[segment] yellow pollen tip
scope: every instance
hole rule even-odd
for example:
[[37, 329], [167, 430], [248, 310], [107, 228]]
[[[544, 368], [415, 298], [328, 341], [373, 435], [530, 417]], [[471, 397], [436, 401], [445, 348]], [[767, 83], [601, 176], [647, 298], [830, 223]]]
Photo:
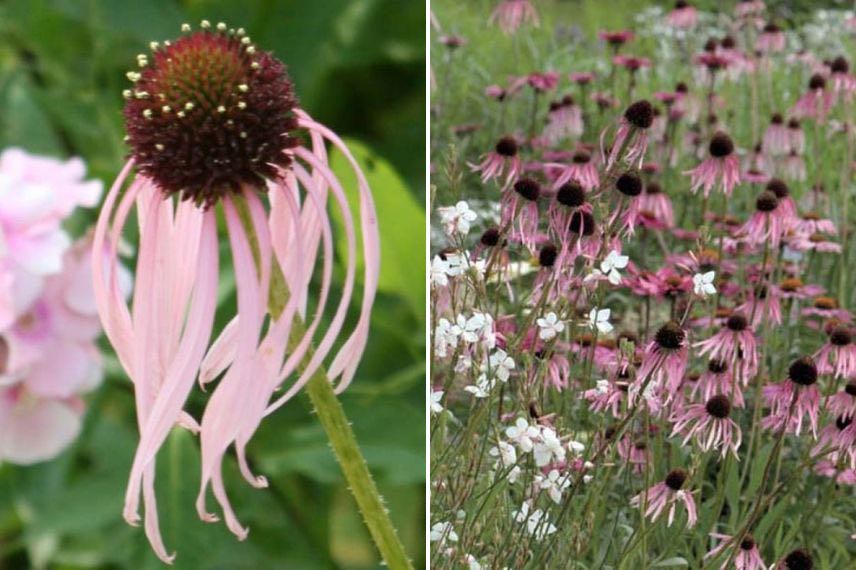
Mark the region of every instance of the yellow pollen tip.
[[209, 29], [211, 26], [210, 22], [207, 20], [202, 20], [200, 24], [201, 28], [205, 29]]

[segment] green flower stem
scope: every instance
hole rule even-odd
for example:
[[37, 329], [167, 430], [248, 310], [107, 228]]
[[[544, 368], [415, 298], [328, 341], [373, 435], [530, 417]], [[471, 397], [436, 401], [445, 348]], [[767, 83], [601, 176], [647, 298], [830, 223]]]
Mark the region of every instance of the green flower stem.
[[[345, 412], [334, 391], [325, 369], [320, 366], [307, 383], [305, 389], [317, 416], [329, 439], [331, 446], [374, 542], [386, 566], [393, 570], [413, 570], [412, 565], [399, 538], [364, 458]], [[272, 269], [269, 311], [274, 320], [282, 314], [289, 296], [286, 281], [279, 266], [274, 259]], [[258, 248], [255, 236], [250, 230], [249, 215], [244, 199], [236, 199], [236, 205], [248, 234], [254, 254], [258, 258]], [[306, 332], [306, 326], [300, 317], [295, 316], [288, 343], [289, 352], [294, 350]], [[314, 350], [310, 347], [297, 368], [302, 372], [313, 358]]]

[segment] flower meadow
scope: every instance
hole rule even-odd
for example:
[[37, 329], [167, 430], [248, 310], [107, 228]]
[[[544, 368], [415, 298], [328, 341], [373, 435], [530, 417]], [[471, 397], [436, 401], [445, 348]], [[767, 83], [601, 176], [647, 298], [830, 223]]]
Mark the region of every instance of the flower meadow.
[[750, 1], [659, 4], [507, 0], [464, 3], [440, 0], [432, 4], [430, 347], [430, 541], [432, 568], [539, 568], [848, 569], [856, 566], [856, 346], [853, 244], [856, 93], [856, 17], [853, 12]]

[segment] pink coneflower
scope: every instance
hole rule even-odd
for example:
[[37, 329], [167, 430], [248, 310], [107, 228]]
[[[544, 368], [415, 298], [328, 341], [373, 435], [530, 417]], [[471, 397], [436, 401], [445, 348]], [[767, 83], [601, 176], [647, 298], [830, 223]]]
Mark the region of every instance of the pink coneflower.
[[595, 77], [595, 74], [591, 72], [571, 72], [569, 75], [569, 80], [574, 83], [578, 85], [583, 86], [587, 85], [594, 81]]
[[567, 357], [557, 350], [552, 352], [549, 356], [547, 363], [547, 371], [544, 380], [546, 386], [551, 386], [560, 392], [567, 388], [570, 376], [570, 363]]
[[464, 46], [467, 44], [467, 40], [461, 36], [449, 35], [441, 35], [439, 38], [439, 42], [450, 49], [450, 50], [454, 50]]
[[777, 564], [775, 566], [774, 570], [812, 570], [814, 567], [814, 563], [810, 554], [806, 550], [798, 549], [791, 552], [786, 556]]
[[665, 479], [630, 499], [630, 506], [637, 507], [648, 505], [643, 516], [650, 517], [653, 523], [668, 509], [668, 515], [667, 526], [671, 526], [674, 521], [677, 503], [682, 503], [687, 512], [687, 528], [692, 528], [697, 523], [697, 512], [692, 493], [683, 489], [688, 476], [684, 470], [677, 469], [668, 473]]
[[813, 360], [809, 357], [801, 357], [790, 364], [788, 379], [775, 384], [764, 386], [762, 392], [765, 403], [770, 409], [769, 415], [762, 420], [762, 427], [778, 432], [784, 429], [789, 433], [800, 434], [807, 417], [812, 431], [816, 438], [820, 401], [820, 393], [816, 385], [818, 372]]
[[[654, 116], [654, 108], [648, 100], [639, 100], [630, 105], [625, 111], [621, 118], [607, 161], [607, 170], [611, 169], [613, 164], [623, 157], [628, 164], [635, 164], [638, 169], [644, 161], [644, 157], [648, 143], [648, 130], [651, 126]], [[601, 143], [606, 132], [601, 134]]]
[[729, 417], [731, 412], [731, 403], [728, 397], [722, 394], [717, 394], [708, 399], [705, 404], [688, 404], [677, 409], [668, 420], [674, 423], [672, 436], [683, 436], [683, 446], [693, 438], [697, 443], [702, 451], [719, 450], [723, 459], [730, 449], [736, 458], [741, 441], [741, 431], [738, 425]]
[[581, 149], [574, 152], [571, 158], [570, 164], [550, 164], [545, 166], [555, 166], [559, 171], [553, 186], [557, 188], [571, 181], [576, 181], [587, 191], [593, 191], [598, 185], [600, 180], [597, 168], [594, 163], [591, 154], [586, 150]]
[[645, 186], [644, 192], [634, 203], [638, 209], [638, 217], [636, 218], [639, 224], [647, 228], [657, 230], [671, 228], [675, 225], [673, 204], [671, 200], [658, 182], [650, 181]]
[[816, 233], [820, 233], [832, 235], [837, 235], [838, 231], [834, 221], [829, 219], [823, 218], [815, 211], [806, 211], [800, 217], [795, 226], [795, 231], [809, 235]]
[[[768, 570], [761, 556], [757, 544], [751, 535], [746, 534], [740, 542], [738, 552], [732, 561], [734, 570]], [[720, 540], [719, 544], [705, 555], [705, 559], [717, 557], [726, 548], [732, 545], [734, 537], [723, 534], [715, 533], [711, 533], [710, 536]], [[725, 560], [719, 570], [725, 570], [728, 566], [728, 562]]]
[[666, 19], [667, 24], [676, 28], [691, 29], [697, 24], [697, 19], [698, 15], [695, 7], [685, 0], [677, 0], [672, 11], [667, 14]]
[[812, 456], [824, 455], [831, 453], [845, 457], [851, 466], [856, 468], [856, 424], [851, 417], [843, 416], [839, 416], [831, 423], [823, 428], [818, 437], [818, 441], [811, 451]]
[[503, 190], [507, 189], [520, 175], [522, 171], [522, 162], [519, 156], [519, 146], [514, 137], [505, 136], [496, 143], [494, 151], [487, 154], [479, 165], [469, 164], [472, 171], [481, 173], [481, 182], [485, 183], [495, 178], [504, 178], [501, 184]]
[[800, 182], [806, 180], [807, 174], [805, 163], [802, 157], [797, 152], [792, 150], [787, 156], [782, 166], [782, 175], [787, 179]]
[[818, 296], [813, 299], [811, 306], [807, 307], [800, 312], [804, 316], [815, 316], [824, 319], [834, 319], [843, 322], [849, 322], [853, 319], [851, 313], [847, 310], [839, 307], [837, 300], [835, 298], [826, 296]]
[[802, 233], [795, 233], [793, 237], [788, 240], [787, 245], [792, 249], [799, 251], [815, 251], [827, 253], [841, 253], [842, 249], [842, 245], [834, 241], [827, 235], [819, 232], [809, 235]]
[[591, 211], [591, 204], [587, 203], [585, 189], [578, 183], [572, 180], [562, 185], [556, 190], [555, 197], [549, 205], [547, 213], [551, 232], [557, 236], [563, 244], [568, 241], [569, 226], [572, 216], [579, 210]]
[[705, 51], [694, 56], [693, 61], [698, 67], [699, 79], [704, 82], [709, 84], [713, 82], [716, 76], [717, 72], [728, 69], [733, 61], [733, 59], [721, 53], [714, 50], [709, 51]]
[[621, 416], [622, 404], [626, 401], [628, 386], [626, 382], [613, 382], [604, 380], [598, 382], [597, 387], [584, 391], [581, 397], [590, 403], [589, 407], [592, 411], [598, 413], [609, 411], [613, 416], [617, 418]]
[[837, 324], [828, 331], [827, 341], [814, 355], [819, 374], [833, 374], [835, 378], [849, 378], [856, 375], [856, 346], [852, 341], [852, 329], [848, 326], [841, 324]]
[[[99, 315], [120, 362], [134, 383], [141, 440], [134, 458], [124, 509], [125, 520], [136, 524], [141, 492], [145, 506], [145, 532], [159, 558], [171, 562], [159, 532], [154, 485], [156, 455], [173, 425], [180, 423], [200, 430], [202, 475], [196, 510], [204, 521], [217, 520], [204, 506], [210, 483], [231, 532], [243, 539], [248, 531], [237, 521], [224, 488], [220, 464], [229, 446], [234, 443], [242, 476], [256, 488], [266, 484], [248, 469], [244, 448], [264, 417], [294, 395], [324, 363], [341, 331], [354, 286], [356, 241], [352, 215], [340, 181], [327, 164], [325, 142], [330, 142], [346, 157], [358, 180], [365, 265], [365, 287], [360, 318], [327, 369], [330, 378], [342, 377], [337, 388], [344, 389], [352, 379], [366, 343], [369, 319], [379, 272], [379, 244], [374, 207], [369, 189], [350, 152], [338, 137], [299, 108], [283, 64], [268, 53], [257, 49], [240, 30], [213, 29], [203, 20], [202, 30], [154, 48], [153, 63], [127, 75], [135, 85], [126, 94], [125, 116], [132, 156], [111, 188], [98, 219], [93, 244], [93, 275]], [[333, 268], [325, 261], [319, 309], [300, 345], [284, 359], [292, 322], [307, 299], [322, 238], [325, 260], [332, 255], [327, 197], [332, 195], [342, 211], [348, 242], [349, 260], [342, 301], [308, 368], [273, 405], [268, 402], [306, 354], [323, 312]], [[237, 284], [237, 315], [203, 360], [212, 330], [218, 295], [219, 253], [216, 206], [219, 202], [224, 212]], [[119, 291], [115, 266], [122, 232], [136, 203], [140, 239], [132, 308], [128, 308]], [[182, 409], [198, 375], [202, 383], [224, 372], [198, 424]], [[289, 288], [289, 300], [280, 315], [266, 317], [271, 275], [279, 267]], [[135, 166], [138, 173], [124, 194], [121, 189]], [[312, 140], [308, 148], [299, 142], [300, 133]], [[103, 251], [110, 253], [110, 263], [103, 263]]]
[[530, 178], [522, 178], [513, 184], [513, 189], [504, 191], [501, 202], [501, 222], [504, 227], [512, 228], [512, 238], [530, 248], [534, 246], [538, 232], [539, 213], [538, 208], [538, 200], [541, 193], [541, 187], [538, 182]]
[[[597, 254], [601, 247], [601, 232], [593, 214], [589, 209], [578, 209], [572, 213], [568, 223], [569, 237], [563, 245], [563, 257], [572, 254], [582, 254], [588, 256], [593, 256]], [[569, 246], [573, 242], [573, 249]]]
[[798, 119], [792, 118], [787, 122], [787, 127], [789, 146], [790, 150], [799, 154], [805, 153], [805, 136]]
[[557, 87], [560, 76], [559, 72], [554, 72], [534, 72], [526, 76], [526, 83], [535, 91], [539, 93], [543, 93], [554, 90]]
[[633, 32], [629, 30], [610, 31], [602, 30], [598, 32], [598, 38], [604, 41], [616, 50], [633, 39], [635, 36]]
[[776, 113], [772, 115], [770, 123], [763, 136], [763, 148], [768, 155], [777, 156], [781, 156], [787, 154], [791, 148], [790, 139], [787, 128], [784, 123], [784, 119], [780, 113]]
[[764, 185], [770, 180], [770, 176], [763, 172], [759, 171], [755, 169], [749, 169], [744, 172], [742, 176], [742, 180], [751, 184], [755, 184]]
[[833, 102], [834, 93], [826, 90], [826, 79], [823, 75], [815, 74], [810, 77], [807, 92], [799, 98], [790, 111], [791, 115], [798, 119], [805, 118], [812, 118], [820, 121], [824, 120], [830, 109]]
[[539, 24], [539, 19], [538, 14], [534, 7], [529, 0], [502, 0], [495, 8], [489, 18], [489, 23], [498, 25], [503, 32], [510, 35], [515, 33], [522, 25], [527, 24], [537, 27]]
[[691, 387], [691, 395], [707, 400], [718, 394], [727, 394], [733, 406], [741, 409], [744, 405], [744, 401], [742, 389], [749, 379], [748, 377], [741, 378], [740, 382], [734, 377], [731, 367], [724, 361], [712, 358], [708, 362], [707, 368]]
[[741, 17], [749, 16], [763, 12], [765, 8], [765, 3], [761, 0], [739, 0], [735, 8], [735, 12], [736, 16]]
[[851, 380], [842, 390], [829, 397], [827, 401], [828, 410], [833, 414], [850, 418], [856, 417], [856, 381]]
[[836, 95], [842, 95], [845, 99], [851, 97], [856, 89], [856, 78], [849, 71], [849, 62], [842, 56], [837, 56], [830, 64], [830, 74], [829, 79], [832, 81], [833, 91]]
[[813, 296], [821, 294], [825, 290], [821, 286], [814, 284], [806, 284], [798, 277], [787, 277], [781, 281], [778, 285], [773, 287], [773, 290], [777, 292], [782, 299], [796, 299], [807, 300]]
[[640, 390], [645, 382], [665, 387], [668, 393], [676, 393], [680, 387], [685, 373], [688, 360], [688, 343], [686, 337], [686, 333], [676, 321], [670, 321], [665, 324], [656, 332], [654, 340], [650, 342], [646, 348], [641, 365], [638, 371], [634, 387]]
[[741, 230], [745, 236], [745, 241], [750, 244], [756, 245], [769, 242], [773, 249], [777, 248], [784, 234], [786, 217], [778, 210], [778, 200], [773, 192], [764, 189], [758, 196], [756, 200], [756, 210], [745, 223]]
[[783, 30], [775, 23], [769, 21], [763, 28], [757, 39], [756, 45], [756, 49], [763, 53], [767, 53], [780, 52], [784, 50], [786, 39]]
[[651, 62], [649, 58], [635, 56], [618, 54], [613, 57], [612, 61], [614, 65], [625, 68], [628, 72], [634, 73], [641, 69], [647, 68], [651, 67]]
[[547, 124], [542, 132], [542, 136], [545, 141], [554, 146], [565, 139], [578, 137], [583, 133], [582, 111], [580, 107], [574, 103], [573, 98], [569, 96], [558, 102], [551, 104], [547, 118]]
[[734, 144], [731, 138], [723, 132], [719, 131], [712, 136], [708, 148], [710, 156], [694, 169], [683, 173], [691, 176], [691, 190], [694, 194], [699, 188], [703, 188], [704, 196], [708, 197], [715, 185], [720, 184], [723, 192], [726, 196], [730, 196], [734, 188], [740, 181], [740, 168], [739, 161], [734, 151]]
[[788, 228], [794, 228], [798, 222], [798, 214], [796, 204], [790, 193], [789, 187], [783, 180], [776, 178], [770, 178], [764, 188], [773, 193], [777, 199], [777, 211], [785, 218], [784, 222]]
[[506, 89], [498, 85], [490, 85], [484, 89], [484, 96], [494, 99], [500, 102], [504, 101], [507, 97], [508, 93]]
[[725, 326], [710, 338], [693, 344], [699, 349], [699, 354], [723, 361], [735, 367], [735, 371], [739, 371], [743, 380], [754, 375], [758, 367], [758, 350], [756, 337], [746, 317], [740, 313], [733, 313], [726, 320]]
[[616, 449], [620, 457], [631, 466], [633, 472], [638, 474], [644, 472], [646, 467], [651, 460], [651, 451], [645, 439], [635, 439], [631, 436], [625, 436], [616, 444]]
[[615, 189], [628, 200], [628, 205], [624, 208], [615, 211], [609, 222], [610, 226], [614, 225], [617, 216], [621, 216], [619, 227], [620, 231], [624, 232], [628, 235], [633, 235], [640, 213], [639, 197], [643, 189], [643, 182], [636, 172], [628, 171], [621, 174], [615, 181]]

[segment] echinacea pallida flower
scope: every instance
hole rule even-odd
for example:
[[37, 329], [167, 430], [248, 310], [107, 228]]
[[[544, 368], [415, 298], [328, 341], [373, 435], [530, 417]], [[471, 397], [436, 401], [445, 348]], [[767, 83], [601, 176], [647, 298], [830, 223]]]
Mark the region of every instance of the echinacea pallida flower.
[[[331, 143], [349, 162], [358, 179], [363, 255], [366, 264], [360, 317], [328, 365], [328, 378], [339, 379], [336, 389], [343, 390], [352, 379], [365, 346], [379, 270], [379, 246], [374, 205], [365, 179], [342, 140], [299, 108], [283, 64], [268, 53], [258, 50], [244, 32], [205, 22], [197, 33], [183, 25], [184, 36], [175, 42], [152, 43], [152, 56], [138, 55], [139, 71], [127, 73], [134, 86], [124, 93], [130, 158], [107, 195], [97, 223], [93, 251], [117, 256], [120, 237], [135, 206], [140, 239], [132, 304], [129, 309], [121, 296], [113, 263], [93, 262], [98, 311], [119, 360], [134, 384], [141, 441], [135, 453], [123, 512], [128, 523], [137, 523], [141, 492], [145, 508], [145, 532], [159, 558], [172, 562], [160, 536], [154, 487], [155, 457], [173, 425], [179, 424], [200, 434], [202, 461], [201, 485], [196, 505], [199, 516], [210, 523], [218, 519], [206, 509], [207, 487], [211, 486], [229, 529], [242, 540], [247, 534], [230, 505], [221, 474], [221, 462], [228, 448], [234, 443], [241, 473], [253, 487], [266, 487], [266, 480], [250, 472], [244, 449], [263, 418], [292, 397], [326, 361], [342, 331], [354, 286], [356, 267], [356, 230], [342, 185], [327, 163], [326, 143]], [[217, 300], [219, 261], [217, 212], [221, 210], [225, 219], [237, 287], [237, 314], [209, 349]], [[341, 211], [347, 242], [347, 265], [341, 299], [313, 355], [311, 345], [329, 298], [334, 244], [327, 204], [331, 197]], [[197, 377], [201, 385], [222, 375], [199, 423], [182, 409]], [[285, 306], [266, 323], [272, 281], [280, 270], [289, 294]], [[305, 315], [317, 259], [322, 254], [321, 285], [313, 315]], [[295, 321], [307, 318], [306, 333], [289, 343]], [[306, 356], [309, 364], [286, 386]], [[125, 191], [121, 190], [135, 168], [136, 173]], [[286, 389], [273, 403], [271, 399], [281, 387]], [[302, 133], [310, 143], [300, 143]]]

